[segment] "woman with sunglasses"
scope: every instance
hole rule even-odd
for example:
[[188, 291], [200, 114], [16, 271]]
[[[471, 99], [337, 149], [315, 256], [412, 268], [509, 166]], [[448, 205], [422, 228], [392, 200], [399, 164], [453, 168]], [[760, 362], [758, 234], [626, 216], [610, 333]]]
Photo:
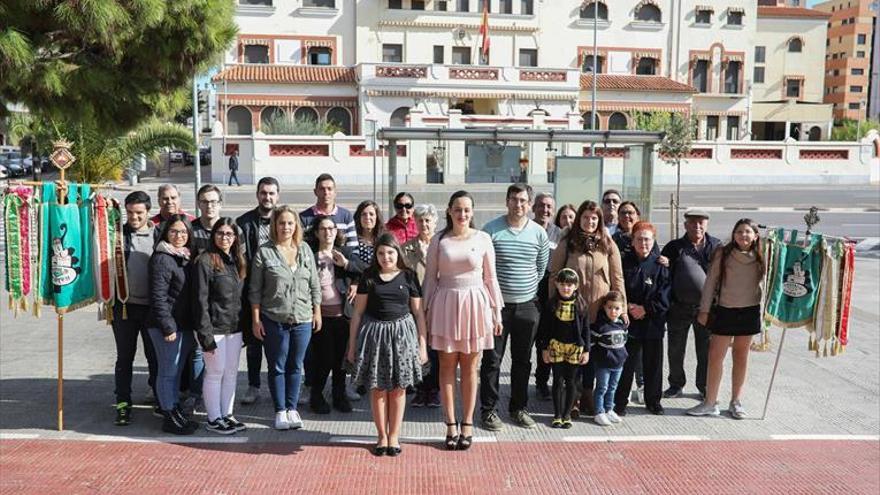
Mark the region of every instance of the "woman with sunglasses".
[[398, 243], [402, 246], [419, 235], [419, 231], [413, 214], [414, 210], [414, 199], [409, 193], [401, 192], [394, 197], [394, 203], [395, 215], [386, 223], [385, 227], [387, 231], [393, 234]]
[[242, 343], [242, 332], [238, 325], [241, 306], [241, 298], [246, 272], [246, 263], [241, 250], [236, 224], [230, 217], [219, 217], [210, 232], [210, 245], [194, 262], [193, 272], [195, 329], [197, 338], [204, 355], [205, 369], [203, 396], [207, 418], [206, 429], [216, 434], [229, 435], [245, 429], [245, 425], [235, 419], [233, 412], [237, 374]]

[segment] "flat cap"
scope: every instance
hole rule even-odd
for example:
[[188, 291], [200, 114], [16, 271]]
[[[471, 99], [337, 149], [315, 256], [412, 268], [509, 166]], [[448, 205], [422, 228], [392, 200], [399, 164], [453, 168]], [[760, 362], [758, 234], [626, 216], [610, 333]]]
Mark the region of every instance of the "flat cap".
[[697, 208], [689, 208], [684, 214], [685, 218], [693, 217], [698, 218], [704, 218], [709, 219], [710, 215], [707, 211]]

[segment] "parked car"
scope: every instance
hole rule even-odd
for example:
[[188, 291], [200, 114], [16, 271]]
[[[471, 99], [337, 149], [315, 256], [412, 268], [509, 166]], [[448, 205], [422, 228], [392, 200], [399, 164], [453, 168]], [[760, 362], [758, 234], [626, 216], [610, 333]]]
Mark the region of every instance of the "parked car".
[[12, 177], [19, 177], [31, 173], [32, 169], [32, 160], [28, 157], [23, 158], [20, 152], [8, 152], [0, 156], [0, 163], [6, 167], [8, 175]]
[[185, 152], [178, 150], [173, 150], [169, 152], [169, 163], [184, 163], [184, 158]]
[[200, 164], [203, 166], [210, 165], [212, 161], [211, 154], [211, 149], [208, 147], [203, 147], [199, 149]]

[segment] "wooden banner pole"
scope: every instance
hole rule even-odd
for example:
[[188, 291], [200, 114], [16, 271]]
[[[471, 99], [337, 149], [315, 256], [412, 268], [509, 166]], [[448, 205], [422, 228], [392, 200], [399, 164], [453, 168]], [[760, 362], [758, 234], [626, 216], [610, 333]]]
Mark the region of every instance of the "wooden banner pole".
[[57, 321], [58, 343], [58, 365], [57, 388], [57, 425], [58, 431], [63, 431], [63, 350], [63, 314], [57, 314]]

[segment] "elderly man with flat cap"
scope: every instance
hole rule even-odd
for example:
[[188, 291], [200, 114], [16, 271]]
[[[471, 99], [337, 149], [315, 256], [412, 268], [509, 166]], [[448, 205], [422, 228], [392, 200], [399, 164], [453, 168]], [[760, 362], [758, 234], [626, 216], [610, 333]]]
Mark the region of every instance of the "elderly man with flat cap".
[[668, 258], [672, 284], [672, 301], [667, 317], [668, 341], [669, 387], [664, 393], [664, 397], [671, 398], [681, 397], [686, 381], [684, 366], [684, 359], [690, 327], [694, 328], [697, 363], [695, 382], [701, 397], [705, 396], [707, 375], [708, 349], [710, 333], [706, 327], [696, 321], [702, 290], [714, 250], [722, 245], [720, 240], [708, 234], [709, 213], [699, 209], [689, 209], [685, 214], [685, 235], [666, 244], [660, 254]]

